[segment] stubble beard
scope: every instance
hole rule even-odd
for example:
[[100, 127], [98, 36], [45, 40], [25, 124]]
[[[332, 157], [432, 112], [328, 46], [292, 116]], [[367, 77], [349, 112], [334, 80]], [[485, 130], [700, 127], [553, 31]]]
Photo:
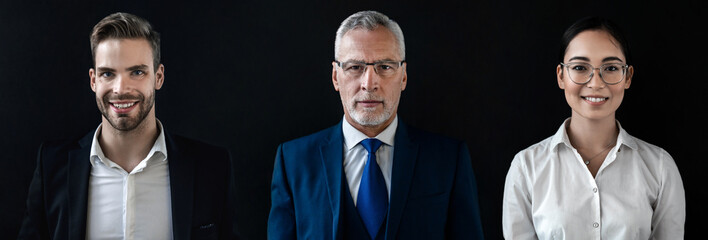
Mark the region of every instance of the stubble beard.
[[[357, 98], [352, 99], [347, 110], [349, 114], [354, 121], [360, 125], [364, 126], [369, 127], [379, 126], [383, 124], [393, 115], [395, 103], [389, 103], [377, 96], [371, 94], [367, 94], [363, 97]], [[362, 108], [361, 111], [357, 111], [356, 104], [357, 101], [361, 101], [363, 100], [373, 100], [382, 101], [383, 112], [376, 114], [376, 108]]]
[[[108, 120], [109, 124], [115, 129], [121, 132], [128, 132], [136, 129], [144, 122], [154, 105], [155, 90], [153, 90], [151, 95], [146, 98], [143, 94], [138, 92], [136, 95], [125, 94], [121, 95], [112, 95], [112, 93], [106, 93], [102, 98], [96, 97], [97, 104], [104, 118]], [[139, 105], [137, 116], [135, 117], [131, 117], [127, 114], [120, 114], [116, 117], [110, 115], [111, 107], [110, 100], [137, 100]]]

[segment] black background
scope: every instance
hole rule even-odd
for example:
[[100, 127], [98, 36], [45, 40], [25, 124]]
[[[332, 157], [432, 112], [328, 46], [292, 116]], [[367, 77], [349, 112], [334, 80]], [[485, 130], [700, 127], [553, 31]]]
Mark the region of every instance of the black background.
[[27, 190], [35, 164], [36, 151], [42, 141], [82, 136], [97, 127], [101, 119], [89, 83], [88, 70], [92, 65], [88, 37], [94, 24], [110, 13], [121, 11], [133, 13], [150, 21], [162, 35], [162, 59], [165, 66], [165, 83], [157, 95], [156, 113], [168, 131], [228, 147], [236, 160], [240, 232], [249, 239], [264, 239], [269, 208], [269, 187], [276, 147], [280, 143], [336, 124], [343, 116], [340, 100], [331, 83], [331, 65], [335, 33], [340, 22], [354, 12], [369, 9], [381, 11], [399, 23], [405, 35], [408, 67], [408, 85], [401, 98], [398, 116], [410, 125], [465, 140], [470, 148], [478, 185], [484, 232], [488, 239], [501, 239], [501, 205], [505, 175], [515, 153], [553, 134], [570, 112], [555, 77], [560, 36], [571, 23], [584, 16], [597, 15], [611, 18], [624, 28], [633, 52], [634, 80], [616, 117], [628, 132], [638, 138], [662, 147], [672, 154], [680, 170], [686, 191], [687, 209], [686, 235], [699, 234], [707, 215], [705, 183], [706, 105], [706, 55], [706, 4], [696, 1], [647, 1], [641, 4], [589, 1], [559, 1], [543, 3], [474, 1], [447, 3], [437, 1], [415, 2], [363, 2], [359, 1], [294, 3], [277, 1], [176, 3], [172, 2], [96, 2], [32, 3], [19, 1], [3, 3], [0, 7], [0, 149], [2, 154], [0, 238], [14, 238], [22, 220]]

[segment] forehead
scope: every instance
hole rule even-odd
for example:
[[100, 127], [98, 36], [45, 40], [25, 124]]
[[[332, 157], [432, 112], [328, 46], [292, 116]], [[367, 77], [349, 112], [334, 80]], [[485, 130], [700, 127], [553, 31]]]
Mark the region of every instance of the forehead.
[[398, 45], [395, 37], [393, 33], [385, 27], [380, 26], [371, 31], [364, 28], [359, 28], [348, 31], [342, 36], [339, 54], [342, 61], [355, 60], [373, 61], [386, 59], [395, 60], [399, 60]]
[[102, 41], [97, 45], [95, 53], [95, 59], [96, 67], [101, 67], [118, 68], [127, 67], [144, 64], [152, 68], [153, 62], [152, 50], [149, 43], [144, 39], [107, 39]]
[[590, 59], [590, 61], [602, 61], [602, 59], [609, 57], [616, 57], [625, 61], [625, 57], [619, 44], [616, 39], [607, 32], [602, 30], [587, 30], [578, 34], [568, 45], [564, 59], [567, 60], [573, 57], [585, 57]]

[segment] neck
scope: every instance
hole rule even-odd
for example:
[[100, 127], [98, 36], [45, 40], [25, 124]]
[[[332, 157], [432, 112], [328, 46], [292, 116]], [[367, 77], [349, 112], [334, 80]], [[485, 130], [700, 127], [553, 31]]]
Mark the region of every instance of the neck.
[[155, 117], [152, 115], [145, 118], [136, 128], [129, 131], [123, 131], [113, 128], [107, 120], [103, 118], [101, 130], [98, 139], [100, 146], [106, 157], [120, 166], [127, 172], [131, 172], [133, 168], [139, 164], [148, 154], [159, 134]]
[[614, 117], [614, 114], [603, 119], [589, 119], [582, 117], [575, 113], [572, 114], [570, 122], [566, 127], [567, 127], [568, 136], [571, 143], [576, 149], [604, 149], [615, 142], [619, 133], [619, 130]]
[[394, 120], [396, 115], [394, 114], [390, 118], [383, 123], [379, 125], [371, 126], [367, 126], [359, 124], [348, 116], [345, 116], [345, 120], [356, 129], [361, 132], [365, 134], [366, 136], [371, 138], [375, 137], [385, 130], [393, 121]]

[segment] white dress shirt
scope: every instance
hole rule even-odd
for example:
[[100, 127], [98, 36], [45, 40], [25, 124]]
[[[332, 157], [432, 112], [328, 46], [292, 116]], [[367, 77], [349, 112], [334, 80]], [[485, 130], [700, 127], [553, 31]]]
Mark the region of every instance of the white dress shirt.
[[630, 136], [618, 123], [619, 133], [616, 146], [611, 149], [594, 178], [584, 163], [582, 158], [570, 142], [566, 130], [569, 118], [554, 135], [518, 153], [511, 164], [505, 183], [503, 209], [503, 231], [505, 239], [620, 239], [624, 240], [637, 239], [683, 239], [685, 216], [685, 198], [683, 184], [675, 162], [665, 150]]
[[[369, 138], [368, 136], [356, 129], [344, 119], [342, 124], [342, 128], [344, 139], [344, 160], [343, 165], [352, 198], [356, 207], [359, 188], [365, 165], [368, 158], [368, 151], [359, 143], [363, 140]], [[376, 160], [383, 174], [390, 200], [390, 183], [392, 171], [393, 159], [394, 138], [398, 123], [397, 114], [392, 123], [374, 138], [384, 142], [376, 152]]]
[[148, 155], [131, 172], [127, 172], [105, 156], [98, 141], [98, 135], [101, 129], [100, 124], [94, 136], [89, 159], [92, 166], [90, 173], [88, 195], [86, 239], [172, 239], [171, 198], [166, 146], [164, 131], [160, 122], [158, 120], [158, 126], [160, 133]]

